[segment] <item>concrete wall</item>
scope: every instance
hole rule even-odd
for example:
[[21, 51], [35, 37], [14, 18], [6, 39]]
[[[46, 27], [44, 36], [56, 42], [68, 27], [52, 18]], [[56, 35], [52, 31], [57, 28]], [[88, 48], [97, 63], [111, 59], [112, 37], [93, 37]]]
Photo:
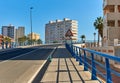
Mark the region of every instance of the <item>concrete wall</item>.
[[[120, 46], [109, 46], [105, 47], [95, 47], [87, 48], [93, 50], [107, 54], [111, 55], [112, 56], [116, 56], [120, 57]], [[112, 60], [110, 60], [110, 64], [111, 64], [115, 67], [120, 68], [120, 63], [116, 62]], [[101, 57], [97, 55], [95, 55], [95, 59], [101, 61], [101, 62], [105, 62], [105, 58]], [[82, 44], [75, 44], [75, 46], [82, 47]], [[90, 53], [85, 53], [88, 55], [86, 56], [91, 56]]]
[[[110, 46], [106, 47], [96, 47], [88, 48], [99, 52], [100, 52], [111, 55], [112, 56], [114, 56], [115, 51], [113, 46]], [[103, 57], [97, 56], [96, 54], [95, 58], [100, 61], [105, 62], [105, 58]], [[110, 64], [114, 64], [114, 61], [112, 60], [110, 60]]]

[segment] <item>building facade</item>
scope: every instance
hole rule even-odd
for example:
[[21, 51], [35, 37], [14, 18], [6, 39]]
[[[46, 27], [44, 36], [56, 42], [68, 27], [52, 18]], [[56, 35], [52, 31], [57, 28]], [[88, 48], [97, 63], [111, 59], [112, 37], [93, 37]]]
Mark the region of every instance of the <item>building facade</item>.
[[2, 34], [3, 36], [7, 36], [13, 39], [15, 39], [15, 27], [11, 25], [7, 26], [2, 26]]
[[25, 36], [25, 27], [20, 26], [19, 28], [18, 26], [17, 33], [17, 37], [20, 38]]
[[104, 12], [103, 23], [104, 27], [103, 25], [103, 42], [104, 46], [111, 46], [115, 45], [115, 42], [118, 42], [120, 39], [120, 0], [103, 0], [103, 8]]
[[19, 29], [15, 29], [15, 35], [16, 33], [15, 37], [16, 41], [19, 40], [17, 39], [25, 36], [25, 27], [20, 26], [20, 27], [17, 28]]
[[66, 42], [64, 41], [68, 38], [65, 37], [66, 32], [70, 29], [72, 31], [73, 35], [72, 38], [71, 36], [72, 41], [77, 41], [78, 37], [78, 22], [76, 20], [72, 20], [65, 18], [63, 20], [49, 21], [50, 22], [46, 24], [45, 27], [45, 43], [61, 43]]
[[[32, 33], [32, 39], [32, 40], [36, 40], [40, 39], [40, 35], [36, 33]], [[31, 32], [29, 35], [28, 33], [28, 37], [31, 41]]]
[[25, 36], [25, 27], [21, 26], [19, 26], [18, 29], [15, 29], [15, 42], [18, 43], [19, 39], [20, 38], [21, 38]]

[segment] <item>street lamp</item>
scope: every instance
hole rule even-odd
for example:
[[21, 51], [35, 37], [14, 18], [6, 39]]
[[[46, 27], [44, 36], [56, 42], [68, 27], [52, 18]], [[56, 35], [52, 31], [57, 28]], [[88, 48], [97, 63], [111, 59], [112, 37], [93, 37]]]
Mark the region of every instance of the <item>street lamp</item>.
[[96, 42], [95, 44], [96, 40], [96, 33], [94, 31], [93, 35], [94, 33], [94, 48], [96, 46]]
[[30, 18], [31, 30], [31, 46], [32, 44], [32, 11], [33, 7], [30, 7]]

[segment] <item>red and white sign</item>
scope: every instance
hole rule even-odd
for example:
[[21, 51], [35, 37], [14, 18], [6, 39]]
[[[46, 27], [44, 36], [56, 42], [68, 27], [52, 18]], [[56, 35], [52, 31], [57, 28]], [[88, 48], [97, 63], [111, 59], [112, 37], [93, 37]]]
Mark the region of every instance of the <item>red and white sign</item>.
[[68, 37], [74, 36], [73, 35], [73, 34], [71, 30], [70, 29], [66, 32], [65, 36]]

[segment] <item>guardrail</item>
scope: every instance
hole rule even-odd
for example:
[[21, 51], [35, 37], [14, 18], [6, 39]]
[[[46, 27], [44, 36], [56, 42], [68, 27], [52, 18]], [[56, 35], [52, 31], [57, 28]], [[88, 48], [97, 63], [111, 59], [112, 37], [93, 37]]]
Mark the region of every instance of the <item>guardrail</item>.
[[[99, 82], [102, 83], [101, 80], [99, 80], [98, 75], [98, 74], [107, 81], [105, 82], [108, 83], [113, 83], [111, 73], [119, 77], [120, 77], [120, 73], [112, 69], [110, 64], [109, 61], [112, 60], [118, 62], [120, 62], [120, 57], [113, 56], [106, 54], [102, 53], [92, 50], [88, 49], [75, 46], [68, 44], [66, 44], [66, 47], [73, 57], [77, 59], [75, 60], [80, 62], [79, 63], [80, 65], [84, 65], [84, 69], [85, 71], [90, 70], [91, 74], [91, 79], [93, 80], [97, 80], [101, 81]], [[105, 64], [106, 65], [102, 64], [93, 58], [95, 58], [95, 56], [97, 56], [104, 57], [105, 59]], [[100, 71], [98, 68], [98, 66], [103, 69], [104, 69], [105, 72]]]

